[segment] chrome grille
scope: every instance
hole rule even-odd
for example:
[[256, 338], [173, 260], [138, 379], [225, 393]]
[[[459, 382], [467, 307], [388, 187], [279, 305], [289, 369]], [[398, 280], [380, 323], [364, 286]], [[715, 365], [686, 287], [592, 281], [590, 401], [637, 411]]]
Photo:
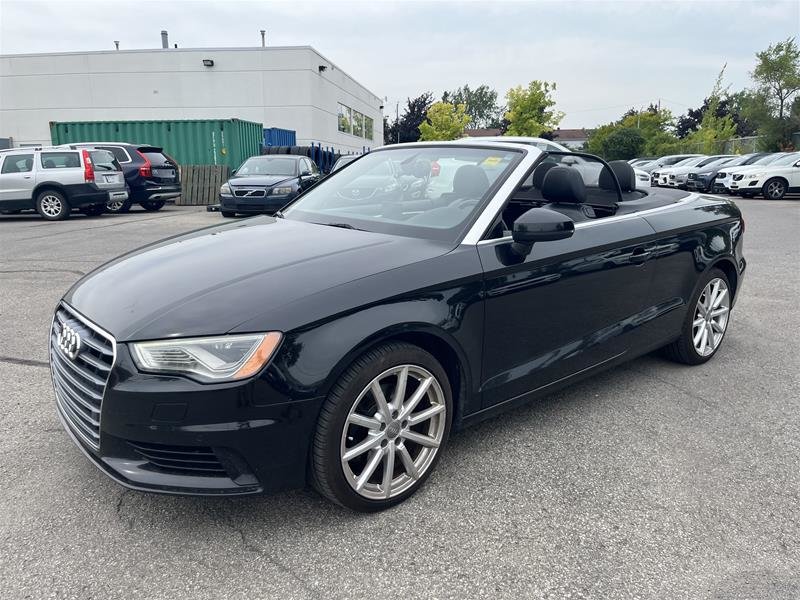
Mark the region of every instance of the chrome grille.
[[[50, 359], [51, 373], [58, 409], [71, 432], [91, 448], [99, 451], [101, 406], [103, 397], [115, 356], [113, 338], [63, 304], [56, 311], [50, 334]], [[59, 344], [59, 337], [66, 326], [79, 337], [79, 342], [73, 352], [74, 358]]]
[[237, 197], [245, 197], [252, 198], [261, 197], [265, 197], [266, 193], [266, 189], [245, 189], [239, 188], [234, 190], [234, 195]]

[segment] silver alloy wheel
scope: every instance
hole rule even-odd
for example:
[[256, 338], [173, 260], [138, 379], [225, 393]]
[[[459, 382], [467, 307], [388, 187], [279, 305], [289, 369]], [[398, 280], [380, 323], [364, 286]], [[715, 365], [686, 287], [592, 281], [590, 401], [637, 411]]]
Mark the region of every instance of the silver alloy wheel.
[[767, 186], [767, 196], [771, 199], [780, 199], [784, 194], [784, 185], [782, 181], [778, 180], [772, 180]]
[[111, 201], [107, 202], [107, 209], [113, 212], [115, 212], [119, 211], [122, 207], [124, 203], [124, 201], [118, 200], [114, 200], [116, 201]]
[[692, 327], [693, 344], [696, 352], [701, 356], [707, 356], [713, 353], [719, 346], [724, 336], [727, 326], [730, 308], [730, 296], [727, 284], [720, 278], [714, 278], [705, 287], [697, 302]]
[[444, 393], [436, 377], [421, 366], [407, 364], [391, 368], [378, 375], [361, 391], [350, 409], [341, 437], [340, 460], [347, 481], [358, 494], [368, 499], [388, 499], [407, 491], [419, 480], [431, 465], [441, 444], [446, 427], [446, 406]]
[[57, 196], [48, 194], [43, 197], [40, 202], [41, 209], [44, 214], [50, 217], [58, 217], [64, 209], [61, 199]]

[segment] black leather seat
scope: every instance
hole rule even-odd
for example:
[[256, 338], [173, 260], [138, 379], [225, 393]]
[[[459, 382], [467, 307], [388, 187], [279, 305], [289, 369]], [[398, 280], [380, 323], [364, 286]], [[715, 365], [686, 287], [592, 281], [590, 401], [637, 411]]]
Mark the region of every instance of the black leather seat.
[[582, 204], [587, 200], [586, 187], [580, 173], [576, 170], [569, 167], [556, 166], [549, 169], [544, 177], [541, 190], [543, 198], [549, 202], [563, 204]]
[[[634, 169], [626, 161], [620, 160], [615, 160], [608, 163], [610, 169], [616, 176], [619, 182], [622, 193], [632, 192], [636, 190], [636, 179]], [[599, 177], [598, 184], [601, 189], [614, 191], [617, 190], [608, 167], [604, 167], [601, 172]]]
[[549, 170], [557, 166], [557, 162], [546, 160], [537, 166], [534, 170], [532, 176], [532, 186], [537, 189], [541, 190], [544, 179]]
[[453, 191], [444, 193], [440, 197], [438, 205], [448, 204], [456, 200], [479, 199], [483, 197], [490, 185], [488, 178], [483, 169], [476, 165], [462, 165], [456, 172], [453, 179]]

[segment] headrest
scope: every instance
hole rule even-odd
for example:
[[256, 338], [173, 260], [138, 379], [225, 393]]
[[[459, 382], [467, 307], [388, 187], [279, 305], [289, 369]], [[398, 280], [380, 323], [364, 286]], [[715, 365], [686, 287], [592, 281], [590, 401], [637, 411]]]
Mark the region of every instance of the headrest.
[[543, 181], [545, 176], [549, 170], [557, 165], [555, 161], [546, 160], [538, 165], [534, 170], [532, 176], [532, 183], [533, 187], [537, 189], [541, 189]]
[[568, 203], [581, 204], [586, 201], [586, 188], [581, 175], [578, 171], [573, 168], [558, 166], [548, 170], [544, 178], [541, 190], [544, 199], [556, 203]]
[[[607, 163], [618, 179], [622, 193], [635, 191], [636, 187], [636, 179], [633, 167], [625, 161], [621, 160], [617, 160]], [[616, 189], [611, 173], [607, 167], [603, 167], [599, 176], [598, 184], [601, 189], [612, 190]]]
[[483, 196], [488, 189], [490, 185], [488, 178], [484, 170], [475, 165], [463, 165], [456, 171], [453, 181], [453, 192], [460, 197], [465, 198], [479, 198]]

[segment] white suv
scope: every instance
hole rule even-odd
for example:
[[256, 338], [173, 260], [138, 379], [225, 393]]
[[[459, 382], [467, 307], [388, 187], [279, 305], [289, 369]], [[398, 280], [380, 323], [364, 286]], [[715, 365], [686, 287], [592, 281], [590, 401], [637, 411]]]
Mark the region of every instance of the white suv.
[[118, 199], [126, 200], [128, 194], [122, 170], [119, 164], [110, 152], [91, 148], [78, 148], [70, 147], [48, 148], [19, 148], [0, 152], [0, 212], [7, 214], [34, 209], [46, 220], [60, 220], [68, 218], [73, 207], [88, 215], [98, 215], [104, 213], [107, 201]]
[[793, 192], [800, 191], [800, 152], [795, 152], [782, 157], [768, 165], [743, 172], [734, 172], [730, 188], [733, 192], [737, 192], [744, 197], [750, 197], [761, 194], [767, 199], [774, 200], [781, 200], [787, 192]]

